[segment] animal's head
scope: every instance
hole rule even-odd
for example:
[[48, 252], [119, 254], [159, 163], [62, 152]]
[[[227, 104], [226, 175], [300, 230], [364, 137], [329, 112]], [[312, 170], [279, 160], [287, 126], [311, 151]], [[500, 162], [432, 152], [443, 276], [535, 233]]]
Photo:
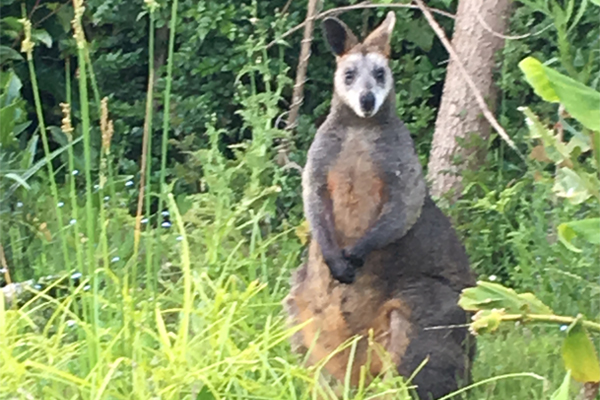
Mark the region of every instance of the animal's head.
[[376, 114], [384, 102], [393, 86], [393, 80], [388, 61], [390, 53], [390, 38], [396, 21], [395, 14], [390, 11], [384, 21], [361, 43], [348, 27], [343, 22], [336, 18], [326, 18], [323, 22], [323, 28], [326, 39], [336, 57], [337, 66], [334, 78], [334, 89], [339, 98], [355, 112], [359, 117], [367, 118]]

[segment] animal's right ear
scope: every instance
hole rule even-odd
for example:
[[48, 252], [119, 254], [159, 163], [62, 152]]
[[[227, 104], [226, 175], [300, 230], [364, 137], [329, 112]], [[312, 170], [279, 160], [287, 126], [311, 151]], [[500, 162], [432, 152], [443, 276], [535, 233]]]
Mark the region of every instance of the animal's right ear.
[[323, 20], [322, 26], [326, 39], [333, 53], [337, 56], [343, 55], [359, 43], [357, 38], [344, 22], [334, 17], [329, 17]]

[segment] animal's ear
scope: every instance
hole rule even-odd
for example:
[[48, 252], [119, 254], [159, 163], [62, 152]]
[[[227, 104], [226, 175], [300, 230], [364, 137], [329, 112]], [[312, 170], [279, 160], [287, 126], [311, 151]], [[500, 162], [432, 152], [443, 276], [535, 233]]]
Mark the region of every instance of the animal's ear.
[[383, 22], [365, 39], [363, 43], [368, 49], [382, 53], [388, 58], [390, 54], [390, 44], [391, 34], [394, 28], [396, 20], [395, 13], [390, 11]]
[[353, 47], [358, 44], [358, 40], [351, 30], [349, 29], [347, 25], [337, 18], [329, 17], [323, 20], [322, 26], [325, 37], [332, 51], [336, 56], [340, 56], [346, 53]]

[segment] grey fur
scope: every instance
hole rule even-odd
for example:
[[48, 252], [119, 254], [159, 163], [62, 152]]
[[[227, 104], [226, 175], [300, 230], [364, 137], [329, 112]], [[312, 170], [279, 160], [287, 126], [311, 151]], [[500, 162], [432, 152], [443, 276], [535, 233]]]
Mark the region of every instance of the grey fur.
[[[330, 112], [325, 122], [321, 125], [309, 150], [303, 177], [303, 189], [304, 211], [311, 229], [312, 236], [320, 246], [324, 258], [335, 278], [342, 277], [341, 281], [353, 281], [354, 266], [360, 266], [362, 261], [372, 251], [380, 249], [404, 236], [419, 217], [426, 193], [426, 185], [422, 172], [422, 168], [414, 148], [414, 144], [409, 132], [395, 113], [395, 95], [392, 89], [378, 113], [370, 118], [361, 118], [334, 93]], [[382, 172], [388, 199], [377, 222], [351, 248], [341, 249], [335, 239], [335, 228], [333, 218], [333, 206], [328, 196], [327, 180], [328, 169], [338, 158], [344, 144], [358, 137], [370, 145], [371, 156], [378, 168]]]

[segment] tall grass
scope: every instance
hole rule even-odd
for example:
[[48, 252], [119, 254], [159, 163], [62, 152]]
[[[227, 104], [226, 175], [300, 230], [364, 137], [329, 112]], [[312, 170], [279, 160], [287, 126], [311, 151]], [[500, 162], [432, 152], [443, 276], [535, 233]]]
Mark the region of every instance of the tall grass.
[[63, 217], [59, 201], [58, 191], [53, 166], [51, 160], [51, 154], [48, 139], [42, 108], [37, 79], [33, 58], [33, 51], [34, 47], [31, 36], [31, 23], [26, 17], [25, 8], [23, 7], [24, 38], [22, 48], [26, 55], [33, 94], [35, 108], [42, 140], [51, 192], [54, 202], [54, 209], [56, 217], [65, 265], [70, 265], [70, 261], [69, 252], [64, 238], [63, 223]]

